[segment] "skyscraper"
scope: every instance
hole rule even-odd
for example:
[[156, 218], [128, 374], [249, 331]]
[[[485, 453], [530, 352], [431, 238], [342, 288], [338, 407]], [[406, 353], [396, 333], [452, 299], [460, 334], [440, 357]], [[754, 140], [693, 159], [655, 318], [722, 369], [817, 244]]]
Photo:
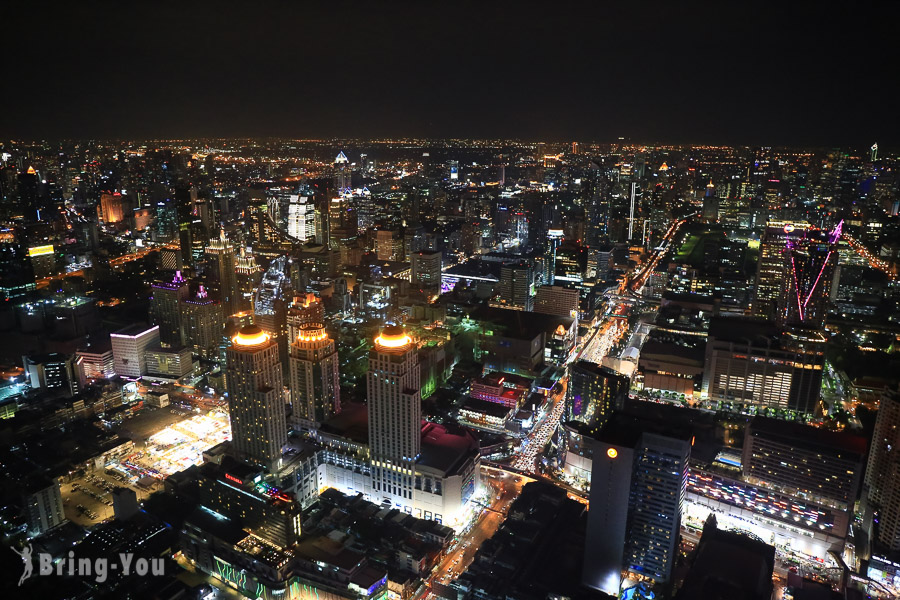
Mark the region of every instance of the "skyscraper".
[[292, 414], [292, 426], [299, 429], [308, 429], [313, 428], [340, 412], [340, 395], [339, 360], [334, 341], [330, 339], [322, 323], [307, 323], [300, 326], [297, 337], [292, 341], [290, 348], [290, 371]]
[[562, 241], [564, 233], [562, 229], [549, 229], [547, 232], [547, 245], [545, 261], [544, 285], [553, 285], [555, 281], [556, 261], [557, 251]]
[[223, 228], [220, 232], [220, 236], [211, 240], [206, 248], [206, 254], [214, 260], [215, 271], [219, 289], [219, 296], [225, 315], [229, 316], [240, 311], [240, 293], [238, 289], [234, 247], [228, 240]]
[[601, 426], [609, 417], [613, 411], [622, 409], [630, 387], [629, 379], [606, 367], [583, 360], [571, 365], [566, 402], [566, 421], [576, 420], [587, 424]]
[[416, 471], [416, 462], [419, 457], [421, 445], [421, 418], [420, 375], [417, 346], [401, 326], [386, 326], [376, 339], [374, 347], [369, 354], [369, 370], [367, 376], [367, 386], [369, 421], [369, 440], [372, 463], [372, 476], [374, 493], [393, 504], [412, 508]]
[[533, 307], [533, 299], [531, 292], [534, 280], [533, 270], [531, 266], [525, 263], [503, 265], [501, 268], [498, 297], [495, 306], [524, 311], [531, 311]]
[[133, 324], [110, 335], [114, 362], [115, 373], [121, 377], [138, 378], [147, 373], [145, 351], [148, 347], [154, 346], [160, 343], [159, 327], [139, 324]]
[[315, 229], [314, 206], [309, 197], [297, 194], [289, 195], [287, 210], [287, 234], [301, 242], [306, 242], [315, 237]]
[[880, 549], [886, 552], [900, 552], [900, 476], [900, 455], [897, 450], [900, 445], [900, 388], [886, 389], [881, 399], [872, 440], [865, 477], [865, 496], [871, 509], [875, 510], [875, 540]]
[[670, 580], [677, 548], [682, 508], [685, 496], [691, 445], [690, 433], [677, 430], [669, 424], [657, 423], [638, 419], [622, 413], [615, 413], [598, 433], [593, 454], [592, 481], [583, 576], [585, 585], [618, 597], [623, 573], [628, 571], [647, 578], [656, 583], [665, 583]]
[[287, 439], [287, 428], [281, 364], [277, 345], [270, 336], [257, 326], [253, 325], [241, 329], [226, 352], [226, 375], [232, 433], [232, 445], [235, 452], [242, 459], [265, 466], [275, 472], [281, 465], [282, 449]]
[[761, 237], [753, 304], [752, 309], [755, 316], [770, 318], [775, 317], [787, 277], [785, 266], [785, 252], [788, 240], [799, 239], [809, 227], [808, 223], [803, 222], [769, 221]]
[[185, 344], [192, 348], [194, 352], [204, 358], [215, 359], [219, 356], [219, 347], [223, 340], [225, 316], [222, 308], [222, 304], [210, 297], [204, 287], [200, 286], [199, 290], [193, 298], [184, 300], [180, 303], [181, 317], [180, 316], [182, 334]]
[[840, 236], [841, 224], [833, 232], [813, 231], [807, 230], [803, 236], [786, 239], [784, 254], [786, 281], [782, 281], [778, 317], [780, 322], [787, 326], [817, 329], [822, 329], [825, 324], [838, 255], [836, 244]]
[[159, 326], [160, 341], [167, 346], [181, 346], [184, 342], [181, 327], [181, 310], [180, 303], [188, 299], [189, 295], [189, 283], [182, 278], [180, 271], [176, 271], [176, 275], [171, 281], [154, 283], [151, 288], [152, 294], [150, 301], [150, 315], [153, 323]]
[[427, 291], [440, 291], [442, 271], [442, 253], [438, 251], [419, 251], [411, 254], [411, 281], [413, 285]]

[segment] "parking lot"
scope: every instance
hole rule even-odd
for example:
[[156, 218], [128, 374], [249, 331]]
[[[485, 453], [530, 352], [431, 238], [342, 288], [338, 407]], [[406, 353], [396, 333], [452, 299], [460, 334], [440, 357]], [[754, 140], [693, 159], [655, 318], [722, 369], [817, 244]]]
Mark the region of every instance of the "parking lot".
[[139, 501], [144, 499], [154, 490], [138, 487], [100, 471], [95, 471], [61, 485], [61, 491], [65, 515], [71, 522], [87, 527], [114, 517], [111, 491], [117, 487], [129, 487], [137, 493]]

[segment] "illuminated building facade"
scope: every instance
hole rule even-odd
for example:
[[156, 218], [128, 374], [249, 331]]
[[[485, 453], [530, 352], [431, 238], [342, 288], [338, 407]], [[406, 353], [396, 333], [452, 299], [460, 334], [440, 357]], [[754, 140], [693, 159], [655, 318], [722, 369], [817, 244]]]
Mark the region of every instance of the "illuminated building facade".
[[819, 329], [824, 327], [833, 286], [838, 255], [836, 243], [840, 236], [841, 224], [833, 232], [807, 231], [802, 237], [787, 239], [785, 250], [785, 271], [787, 275], [786, 282], [782, 281], [778, 320], [786, 326]]
[[897, 450], [900, 445], [900, 389], [885, 389], [880, 402], [865, 477], [865, 493], [870, 509], [875, 512], [875, 541], [879, 548], [885, 552], [900, 552], [900, 479], [897, 475], [900, 470], [900, 457]]
[[241, 311], [240, 293], [237, 282], [237, 278], [234, 247], [225, 236], [224, 230], [220, 230], [220, 237], [210, 240], [205, 250], [206, 254], [213, 259], [220, 301], [226, 317]]
[[250, 462], [265, 466], [274, 471], [281, 466], [282, 450], [287, 438], [287, 429], [282, 372], [277, 343], [265, 332], [257, 326], [244, 327], [232, 340], [232, 344], [226, 351], [226, 376], [232, 432], [232, 446], [237, 456]]
[[607, 420], [614, 410], [622, 409], [630, 388], [630, 379], [610, 369], [591, 362], [581, 360], [570, 366], [566, 403], [566, 421], [579, 421], [586, 424], [600, 426]]
[[588, 586], [619, 598], [622, 576], [626, 571], [649, 579], [656, 583], [665, 583], [670, 580], [678, 547], [682, 507], [686, 491], [691, 444], [691, 436], [668, 424], [652, 423], [618, 413], [612, 416], [598, 433], [593, 452], [591, 493], [584, 564], [583, 582]]
[[417, 346], [401, 327], [388, 326], [377, 339], [369, 357], [369, 371], [367, 375], [367, 395], [369, 406], [369, 437], [373, 467], [373, 485], [375, 492], [389, 500], [391, 504], [398, 503], [404, 506], [412, 507], [416, 461], [420, 453], [421, 410], [420, 381]]
[[824, 339], [818, 332], [781, 332], [769, 323], [760, 320], [725, 317], [711, 319], [705, 357], [702, 393], [709, 401], [784, 409], [810, 414], [816, 413], [820, 393], [824, 361], [823, 347]]
[[810, 225], [805, 222], [769, 221], [766, 225], [760, 241], [759, 254], [755, 284], [755, 294], [752, 307], [754, 316], [772, 318], [776, 315], [778, 304], [783, 295], [784, 284], [787, 279], [785, 255], [788, 242], [803, 237]]
[[150, 313], [153, 323], [159, 326], [160, 339], [162, 343], [171, 346], [181, 346], [184, 342], [181, 326], [181, 303], [189, 298], [189, 283], [182, 278], [180, 271], [176, 271], [174, 278], [168, 282], [158, 282], [151, 285]]
[[180, 306], [181, 314], [180, 320], [185, 345], [191, 347], [197, 355], [210, 359], [216, 359], [219, 354], [219, 347], [223, 340], [225, 315], [221, 303], [209, 297], [204, 287], [200, 286], [198, 292], [194, 298], [181, 302]]
[[114, 360], [115, 373], [121, 377], [138, 378], [147, 373], [145, 352], [147, 348], [160, 344], [159, 325], [149, 326], [135, 324], [110, 334], [110, 338]]
[[292, 410], [291, 425], [296, 429], [313, 429], [323, 422], [340, 412], [340, 395], [339, 360], [334, 340], [330, 339], [322, 323], [304, 323], [300, 328], [290, 347], [290, 382]]

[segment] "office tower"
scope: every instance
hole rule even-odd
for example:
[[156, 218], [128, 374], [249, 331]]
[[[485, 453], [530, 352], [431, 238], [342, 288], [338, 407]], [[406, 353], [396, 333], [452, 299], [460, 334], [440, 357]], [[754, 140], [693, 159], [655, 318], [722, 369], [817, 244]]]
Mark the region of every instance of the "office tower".
[[378, 230], [376, 234], [376, 256], [379, 261], [384, 261], [399, 260], [402, 255], [402, 240], [398, 231], [392, 230]]
[[16, 243], [3, 241], [0, 245], [0, 301], [7, 301], [24, 296], [36, 288], [35, 276], [30, 257], [24, 247]]
[[786, 240], [784, 254], [786, 281], [782, 282], [778, 316], [780, 322], [789, 327], [798, 327], [816, 329], [824, 329], [837, 261], [837, 242], [840, 237], [842, 223], [832, 232], [813, 231], [807, 230], [803, 236]]
[[771, 319], [775, 317], [788, 277], [786, 269], [785, 254], [788, 241], [802, 237], [810, 226], [807, 222], [768, 221], [760, 241], [759, 254], [755, 286], [755, 296], [753, 301], [752, 310], [754, 315]]
[[351, 169], [349, 160], [341, 150], [335, 159], [334, 166], [334, 187], [338, 195], [342, 195], [349, 192], [351, 188]]
[[275, 472], [281, 465], [282, 450], [287, 438], [287, 428], [281, 363], [277, 345], [271, 337], [256, 325], [241, 329], [226, 352], [226, 376], [232, 432], [232, 445], [236, 455], [243, 459], [266, 467]]
[[280, 256], [270, 262], [269, 267], [263, 275], [254, 299], [254, 322], [273, 337], [279, 348], [279, 355], [286, 364], [289, 341], [287, 337], [287, 308], [291, 295], [291, 284], [288, 274], [289, 265], [286, 256]]
[[411, 283], [423, 290], [428, 291], [439, 291], [441, 286], [442, 272], [442, 253], [438, 251], [419, 251], [411, 254]]
[[613, 411], [622, 409], [630, 389], [630, 379], [610, 369], [591, 362], [580, 360], [570, 366], [566, 402], [566, 421], [579, 421], [586, 424], [600, 426], [609, 418]]
[[97, 342], [91, 341], [77, 351], [75, 360], [79, 378], [79, 383], [82, 388], [94, 380], [109, 379], [116, 376], [114, 358], [111, 345], [107, 338]]
[[238, 287], [234, 247], [227, 239], [223, 228], [218, 239], [211, 239], [206, 248], [206, 254], [213, 259], [220, 300], [225, 314], [229, 316], [240, 311], [240, 293]]
[[24, 493], [24, 501], [27, 524], [27, 532], [30, 537], [35, 537], [67, 522], [64, 511], [60, 488], [58, 480], [36, 477], [26, 483]]
[[299, 334], [301, 326], [308, 323], [324, 323], [325, 317], [324, 303], [312, 293], [307, 293], [306, 295], [300, 296], [296, 296], [291, 304], [288, 308], [286, 317], [288, 336], [288, 340], [295, 340]]
[[420, 454], [422, 425], [420, 387], [420, 375], [417, 346], [400, 326], [391, 325], [384, 328], [382, 332], [375, 340], [374, 347], [369, 354], [369, 370], [367, 376], [367, 390], [369, 421], [369, 440], [372, 463], [373, 492], [391, 503], [412, 508], [416, 474], [416, 462]]
[[256, 262], [253, 254], [247, 253], [246, 248], [242, 246], [235, 262], [236, 282], [238, 296], [237, 301], [239, 311], [243, 311], [248, 309], [252, 306], [254, 290], [258, 287], [261, 279], [263, 270]]
[[535, 297], [533, 311], [539, 313], [576, 318], [578, 314], [578, 310], [580, 294], [577, 289], [566, 288], [559, 286], [540, 286]]
[[189, 283], [182, 278], [180, 271], [176, 271], [175, 277], [170, 282], [158, 282], [151, 285], [152, 295], [150, 301], [150, 314], [152, 323], [159, 326], [160, 341], [164, 344], [170, 346], [182, 346], [184, 342], [181, 326], [181, 303], [189, 298]]
[[175, 191], [174, 195], [177, 220], [178, 242], [182, 255], [182, 260], [189, 265], [193, 264], [193, 230], [192, 226], [193, 220], [193, 207], [192, 190], [182, 187], [177, 187]]
[[301, 242], [306, 242], [315, 237], [315, 230], [314, 207], [308, 196], [296, 194], [289, 195], [287, 210], [287, 231], [288, 235]]
[[616, 412], [598, 432], [593, 454], [592, 480], [585, 552], [583, 578], [585, 585], [618, 598], [623, 574], [626, 570], [660, 585], [670, 580], [677, 550], [682, 508], [686, 490], [692, 436], [668, 423], [656, 423]]
[[455, 181], [459, 179], [459, 165], [458, 161], [453, 160], [449, 162], [449, 178], [451, 181]]
[[886, 389], [881, 398], [870, 450], [866, 472], [864, 493], [870, 509], [875, 511], [875, 537], [876, 547], [884, 552], [894, 553], [900, 551], [900, 474], [900, 455], [897, 450], [900, 445], [900, 388]]
[[42, 245], [28, 248], [28, 254], [35, 277], [39, 279], [43, 278], [56, 274], [57, 270], [55, 249], [53, 245]]
[[107, 224], [114, 224], [123, 221], [124, 217], [123, 196], [118, 192], [113, 193], [102, 193], [100, 198], [101, 212], [101, 221]]
[[824, 361], [824, 337], [818, 332], [783, 332], [768, 322], [752, 319], [717, 317], [710, 320], [705, 359], [702, 394], [708, 401], [758, 406], [814, 414], [818, 407]]
[[191, 349], [183, 346], [179, 348], [165, 348], [157, 346], [146, 349], [147, 375], [173, 379], [178, 379], [188, 374], [193, 366], [193, 361]]
[[502, 265], [501, 269], [498, 295], [494, 305], [515, 310], [531, 311], [533, 307], [533, 298], [531, 294], [534, 279], [532, 267], [524, 262], [519, 264]]
[[22, 209], [24, 218], [28, 222], [39, 222], [42, 218], [42, 212], [46, 213], [46, 210], [40, 189], [40, 179], [35, 169], [31, 166], [24, 172], [17, 175], [18, 183], [17, 189], [18, 193], [18, 207]]
[[127, 378], [138, 378], [147, 373], [145, 352], [148, 347], [154, 346], [160, 343], [159, 325], [148, 326], [139, 324], [133, 324], [111, 334], [110, 338], [114, 360], [114, 368], [117, 375]]
[[219, 347], [223, 340], [225, 317], [221, 303], [210, 298], [205, 288], [201, 285], [196, 295], [192, 298], [182, 301], [180, 305], [181, 314], [180, 319], [184, 344], [193, 349], [195, 353], [204, 358], [215, 360], [219, 355]]
[[588, 279], [592, 279], [605, 280], [609, 274], [609, 266], [612, 253], [612, 246], [600, 246], [588, 249], [587, 272], [586, 274]]
[[160, 270], [174, 272], [179, 271], [184, 268], [184, 263], [180, 247], [174, 246], [167, 246], [160, 249]]
[[866, 439], [849, 432], [832, 432], [794, 422], [756, 416], [745, 430], [742, 464], [743, 475], [746, 481], [796, 497], [805, 498], [819, 504], [851, 511], [856, 501], [866, 455]]
[[564, 234], [562, 229], [549, 229], [547, 232], [547, 245], [545, 258], [546, 260], [545, 264], [544, 285], [553, 285], [555, 281], [556, 261], [557, 251], [561, 243]]
[[44, 354], [23, 356], [23, 367], [27, 375], [32, 389], [38, 389], [46, 391], [54, 390], [60, 392], [67, 397], [74, 396], [79, 390], [79, 380], [76, 369], [75, 356], [58, 353]]
[[718, 220], [719, 200], [716, 194], [716, 188], [711, 179], [708, 185], [707, 185], [705, 194], [703, 198], [701, 216], [705, 221], [714, 222]]
[[291, 422], [296, 429], [315, 429], [323, 422], [340, 412], [340, 395], [339, 360], [334, 341], [330, 339], [322, 323], [307, 323], [300, 326], [297, 337], [292, 341], [290, 348], [290, 371], [292, 415]]

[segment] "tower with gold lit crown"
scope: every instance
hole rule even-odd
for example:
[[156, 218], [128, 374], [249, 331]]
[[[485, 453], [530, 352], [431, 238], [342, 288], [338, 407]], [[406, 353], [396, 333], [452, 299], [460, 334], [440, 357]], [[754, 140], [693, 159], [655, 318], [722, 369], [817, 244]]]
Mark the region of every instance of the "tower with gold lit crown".
[[235, 454], [246, 461], [262, 465], [274, 471], [281, 467], [282, 449], [287, 439], [287, 429], [281, 364], [277, 344], [270, 336], [257, 326], [252, 325], [242, 329], [232, 339], [232, 343], [226, 352], [226, 374], [232, 432], [232, 444]]
[[369, 441], [372, 464], [372, 484], [374, 496], [411, 510], [413, 504], [417, 463], [421, 447], [421, 414], [420, 373], [417, 356], [417, 346], [401, 326], [386, 326], [374, 342], [374, 347], [369, 354], [369, 368], [367, 379]]
[[291, 424], [295, 429], [311, 429], [340, 412], [339, 361], [334, 340], [330, 339], [323, 324], [317, 322], [300, 324], [297, 335], [292, 342], [289, 350], [290, 356], [290, 380], [292, 411]]

